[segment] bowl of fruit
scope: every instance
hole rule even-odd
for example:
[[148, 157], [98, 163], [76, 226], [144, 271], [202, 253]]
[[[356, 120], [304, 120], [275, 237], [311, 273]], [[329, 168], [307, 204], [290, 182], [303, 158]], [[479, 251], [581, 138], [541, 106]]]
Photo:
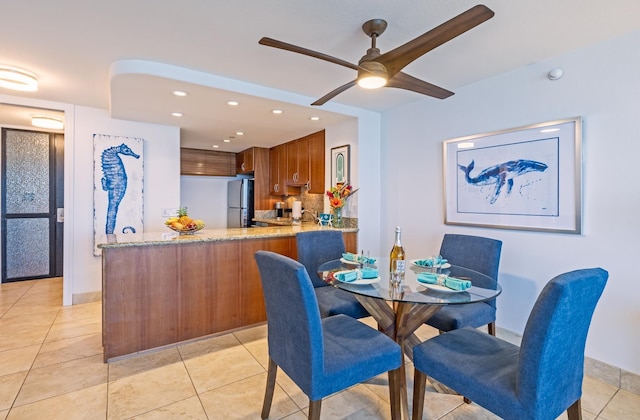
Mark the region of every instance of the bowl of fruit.
[[198, 231], [204, 228], [205, 225], [203, 221], [194, 219], [188, 216], [187, 207], [181, 207], [178, 211], [176, 217], [170, 217], [165, 221], [165, 225], [171, 229], [181, 234], [193, 234]]

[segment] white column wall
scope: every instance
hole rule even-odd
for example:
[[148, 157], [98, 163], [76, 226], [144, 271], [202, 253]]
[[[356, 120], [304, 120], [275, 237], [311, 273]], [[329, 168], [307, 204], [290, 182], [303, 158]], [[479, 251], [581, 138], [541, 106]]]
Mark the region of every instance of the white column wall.
[[[560, 273], [580, 268], [600, 266], [609, 271], [609, 281], [593, 318], [586, 348], [587, 356], [640, 375], [640, 296], [637, 292], [640, 222], [640, 191], [638, 184], [640, 141], [638, 114], [640, 107], [640, 78], [637, 71], [640, 66], [640, 31], [625, 37], [553, 58], [456, 90], [456, 95], [444, 101], [426, 99], [383, 114], [382, 177], [383, 230], [391, 238], [393, 226], [399, 223], [403, 228], [403, 240], [410, 258], [428, 255], [439, 247], [443, 234], [450, 232], [492, 237], [503, 240], [500, 277], [503, 293], [498, 299], [498, 326], [521, 334], [535, 299], [547, 281]], [[583, 234], [577, 235], [453, 226], [444, 225], [442, 142], [447, 139], [575, 116], [583, 116]], [[565, 77], [557, 81], [549, 81], [545, 74], [555, 67], [564, 67]]]

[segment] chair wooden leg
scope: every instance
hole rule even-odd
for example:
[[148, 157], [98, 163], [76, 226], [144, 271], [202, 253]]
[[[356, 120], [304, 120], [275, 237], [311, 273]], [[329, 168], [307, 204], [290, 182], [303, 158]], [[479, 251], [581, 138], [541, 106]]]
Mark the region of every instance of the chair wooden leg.
[[277, 369], [278, 367], [276, 363], [270, 358], [269, 359], [267, 378], [266, 387], [261, 416], [262, 419], [267, 419], [269, 416], [271, 406], [273, 398], [276, 380]]
[[496, 327], [495, 322], [492, 322], [488, 324], [488, 333], [493, 336], [496, 336]]
[[398, 369], [392, 370], [388, 372], [389, 384], [389, 389], [391, 412], [391, 416], [392, 420], [401, 419], [401, 394], [402, 390], [400, 382], [401, 376], [401, 371], [398, 367]]
[[414, 369], [414, 386], [412, 412], [412, 420], [422, 420], [423, 413], [424, 407], [424, 399], [425, 395], [426, 383], [427, 375], [417, 369]]
[[579, 399], [571, 405], [567, 410], [567, 414], [568, 420], [582, 420], [581, 399]]
[[309, 411], [308, 420], [319, 420], [320, 418], [321, 406], [322, 400], [320, 399], [321, 400], [310, 401], [309, 406]]

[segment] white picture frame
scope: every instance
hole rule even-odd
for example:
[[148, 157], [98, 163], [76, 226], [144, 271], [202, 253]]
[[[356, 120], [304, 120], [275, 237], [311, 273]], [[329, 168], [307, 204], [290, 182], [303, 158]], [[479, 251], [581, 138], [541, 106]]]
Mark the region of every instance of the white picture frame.
[[528, 230], [580, 234], [582, 219], [582, 154], [581, 150], [582, 128], [582, 117], [574, 117], [505, 130], [451, 139], [444, 142], [443, 153], [444, 164], [445, 224], [521, 230]]

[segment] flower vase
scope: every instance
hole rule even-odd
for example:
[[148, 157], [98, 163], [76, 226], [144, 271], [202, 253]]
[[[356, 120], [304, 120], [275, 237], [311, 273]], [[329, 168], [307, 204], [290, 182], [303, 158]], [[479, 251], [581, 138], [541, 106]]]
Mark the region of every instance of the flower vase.
[[342, 208], [334, 208], [333, 211], [334, 214], [332, 223], [333, 227], [337, 228], [341, 228], [342, 226]]

